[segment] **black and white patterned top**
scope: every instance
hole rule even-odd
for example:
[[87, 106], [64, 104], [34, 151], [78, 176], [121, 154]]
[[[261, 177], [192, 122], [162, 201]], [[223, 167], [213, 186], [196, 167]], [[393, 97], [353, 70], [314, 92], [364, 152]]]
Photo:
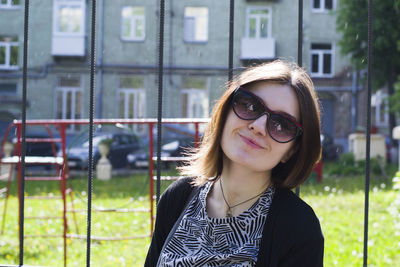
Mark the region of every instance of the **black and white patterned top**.
[[257, 260], [258, 251], [266, 218], [272, 201], [275, 190], [274, 187], [269, 187], [251, 208], [238, 216], [228, 218], [209, 218], [206, 212], [206, 198], [212, 186], [213, 182], [208, 182], [200, 190], [197, 201], [193, 201], [188, 208], [174, 234], [160, 255], [159, 266], [254, 266]]

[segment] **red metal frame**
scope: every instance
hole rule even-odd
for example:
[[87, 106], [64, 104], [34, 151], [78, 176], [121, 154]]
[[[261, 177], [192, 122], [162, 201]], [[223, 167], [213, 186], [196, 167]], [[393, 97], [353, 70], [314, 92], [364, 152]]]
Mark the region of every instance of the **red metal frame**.
[[[149, 237], [152, 234], [154, 225], [154, 204], [153, 200], [154, 192], [154, 183], [153, 179], [154, 169], [154, 164], [152, 156], [154, 152], [153, 147], [153, 132], [154, 126], [158, 123], [157, 119], [95, 119], [92, 123], [96, 125], [103, 124], [148, 124], [149, 133], [149, 175], [150, 219], [150, 232]], [[54, 139], [49, 126], [55, 126], [60, 133], [60, 138], [58, 141], [62, 144], [63, 164], [61, 169], [56, 170], [64, 174], [68, 167], [66, 157], [66, 130], [69, 125], [89, 125], [89, 119], [69, 120], [63, 120], [53, 119], [51, 120], [26, 120], [26, 126], [44, 126], [49, 134], [49, 138], [37, 140], [32, 139], [24, 139], [27, 141], [42, 141], [40, 142], [54, 141]], [[162, 124], [195, 124], [195, 145], [197, 146], [199, 139], [199, 123], [206, 123], [210, 120], [208, 118], [202, 119], [181, 118], [179, 119], [162, 119]], [[64, 262], [66, 262], [66, 238], [74, 235], [67, 236], [67, 231], [68, 227], [66, 215], [66, 176], [64, 175], [60, 182], [60, 188], [62, 193], [64, 212], [63, 210], [64, 228], [64, 232], [63, 236], [64, 242]], [[8, 133], [12, 127], [17, 127], [17, 140], [16, 155], [21, 156], [22, 146], [21, 148], [22, 134], [21, 128], [22, 126], [22, 121], [16, 119], [7, 129], [1, 147], [2, 149], [7, 137]], [[21, 164], [18, 164], [18, 190], [20, 201], [22, 196], [21, 187], [21, 176], [22, 170]], [[55, 146], [51, 146], [55, 155], [56, 151]], [[47, 176], [46, 180], [50, 180]], [[35, 180], [40, 180], [39, 178]]]
[[321, 160], [317, 162], [313, 169], [314, 173], [315, 171], [317, 175], [317, 182], [320, 183], [322, 182], [323, 176], [323, 164], [322, 160]]

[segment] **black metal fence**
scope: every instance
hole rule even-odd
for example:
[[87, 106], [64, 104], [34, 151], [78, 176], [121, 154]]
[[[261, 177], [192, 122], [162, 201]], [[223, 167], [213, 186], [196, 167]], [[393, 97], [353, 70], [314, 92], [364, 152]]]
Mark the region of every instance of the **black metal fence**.
[[[93, 182], [93, 122], [94, 118], [95, 64], [96, 15], [96, 0], [89, 1], [91, 5], [91, 28], [92, 30], [90, 40], [90, 101], [89, 105], [90, 109], [89, 114], [90, 125], [89, 130], [89, 157], [88, 180], [87, 190], [88, 194], [87, 219], [87, 236], [86, 259], [86, 266], [90, 266], [91, 246], [92, 200]], [[369, 187], [370, 181], [370, 152], [371, 100], [371, 86], [372, 34], [372, 0], [368, 0], [368, 75], [367, 128], [365, 186], [364, 246], [363, 266], [367, 266], [368, 252], [367, 248], [368, 238]], [[22, 168], [21, 177], [22, 178], [21, 185], [22, 196], [24, 196], [25, 186], [25, 150], [26, 144], [25, 140], [26, 132], [27, 83], [28, 48], [29, 26], [28, 28], [30, 0], [25, 0], [24, 33], [23, 62], [23, 69], [22, 112], [22, 145], [21, 164]], [[159, 28], [158, 61], [158, 129], [161, 129], [164, 67], [163, 60], [164, 47], [165, 1], [160, 0], [159, 5]], [[235, 4], [234, 0], [230, 0], [229, 16], [229, 54], [228, 79], [232, 78], [233, 71], [234, 21], [234, 16]], [[19, 250], [19, 266], [24, 266], [24, 197], [21, 200], [19, 214], [20, 218], [19, 227], [19, 237], [20, 241]], [[298, 64], [302, 66], [302, 46], [303, 42], [302, 38], [303, 12], [303, 1], [299, 0], [298, 3]], [[161, 154], [161, 130], [159, 130], [157, 134], [158, 145], [157, 150], [157, 166], [161, 166], [160, 162]], [[160, 195], [160, 169], [157, 168], [157, 200]], [[297, 189], [298, 195], [301, 191]]]

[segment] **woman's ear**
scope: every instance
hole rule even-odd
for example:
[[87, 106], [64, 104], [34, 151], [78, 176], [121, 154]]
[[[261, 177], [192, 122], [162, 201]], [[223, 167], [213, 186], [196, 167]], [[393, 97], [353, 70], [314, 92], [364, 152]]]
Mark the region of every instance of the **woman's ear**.
[[297, 152], [299, 146], [297, 142], [288, 150], [288, 151], [282, 158], [280, 162], [282, 163], [286, 163], [291, 157], [291, 156]]

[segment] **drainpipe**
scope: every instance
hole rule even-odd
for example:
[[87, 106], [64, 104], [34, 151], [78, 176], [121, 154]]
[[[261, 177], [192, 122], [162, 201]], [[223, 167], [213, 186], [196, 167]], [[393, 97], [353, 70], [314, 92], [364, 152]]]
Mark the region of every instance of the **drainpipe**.
[[104, 0], [99, 0], [98, 11], [99, 16], [98, 23], [98, 47], [97, 62], [96, 64], [98, 68], [97, 71], [97, 88], [98, 90], [97, 97], [96, 118], [100, 119], [101, 118], [102, 118], [103, 85], [103, 44], [104, 22]]
[[358, 71], [353, 71], [352, 80], [352, 96], [351, 115], [351, 132], [355, 132], [356, 128], [357, 120], [357, 97], [358, 79]]
[[[173, 50], [174, 52], [173, 45], [173, 25], [174, 13], [173, 4], [173, 0], [170, 0], [170, 10], [169, 31], [169, 65], [172, 66], [173, 64]], [[172, 78], [172, 75], [169, 75], [170, 86], [171, 85], [173, 84]]]

